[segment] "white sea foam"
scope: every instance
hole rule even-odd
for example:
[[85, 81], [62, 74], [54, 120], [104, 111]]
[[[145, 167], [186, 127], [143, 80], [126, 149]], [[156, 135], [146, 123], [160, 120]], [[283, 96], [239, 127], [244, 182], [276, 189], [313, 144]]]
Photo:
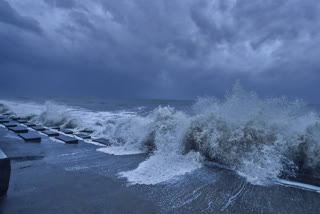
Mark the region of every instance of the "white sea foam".
[[125, 146], [110, 146], [108, 147], [98, 148], [97, 151], [98, 151], [110, 154], [117, 155], [129, 155], [145, 153], [145, 152], [141, 150], [136, 148], [132, 148]]
[[1, 105], [0, 107], [0, 112], [2, 108], [5, 108], [12, 112], [13, 112], [18, 116], [22, 117], [26, 117], [38, 115], [42, 113], [45, 109], [45, 106], [37, 104], [38, 103], [28, 102], [19, 102], [4, 100], [0, 100], [0, 103], [4, 105], [1, 109]]
[[275, 180], [274, 182], [279, 184], [281, 185], [285, 185], [285, 186], [298, 188], [310, 191], [314, 191], [315, 192], [320, 193], [320, 187], [308, 184], [297, 182], [295, 182], [287, 180], [281, 179], [277, 179], [279, 180]]
[[140, 164], [136, 169], [129, 171], [120, 173], [120, 176], [126, 177], [129, 183], [134, 184], [143, 184], [152, 185], [164, 182], [193, 171], [194, 170], [202, 167], [201, 161], [201, 157], [199, 153], [191, 152], [187, 155], [175, 154], [171, 154], [167, 155], [161, 154], [156, 154], [152, 156], [145, 161]]

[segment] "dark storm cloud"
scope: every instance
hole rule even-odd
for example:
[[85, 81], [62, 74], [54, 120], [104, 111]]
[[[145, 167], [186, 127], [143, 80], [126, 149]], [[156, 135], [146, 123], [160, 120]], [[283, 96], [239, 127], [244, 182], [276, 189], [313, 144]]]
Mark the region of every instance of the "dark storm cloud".
[[36, 33], [41, 33], [41, 29], [39, 26], [38, 22], [28, 17], [24, 16], [22, 16], [15, 11], [10, 5], [9, 3], [5, 1], [1, 1], [0, 4], [0, 22], [7, 24], [17, 26], [15, 27], [21, 28], [28, 31], [32, 31]]
[[[1, 94], [13, 93], [63, 95], [61, 94], [116, 97], [181, 98], [193, 98], [197, 96], [210, 95], [222, 96], [225, 90], [229, 89], [236, 79], [240, 79], [243, 85], [266, 96], [274, 96], [285, 95], [304, 98], [309, 102], [319, 103], [319, 2], [315, 0], [300, 1], [296, 0], [263, 1], [237, 0], [217, 1], [202, 0], [172, 1], [152, 1], [144, 0], [126, 1], [100, 0], [90, 1], [64, 0], [22, 1], [12, 0], [0, 2], [0, 69], [1, 73], [0, 86]], [[14, 82], [9, 85], [8, 80]]]

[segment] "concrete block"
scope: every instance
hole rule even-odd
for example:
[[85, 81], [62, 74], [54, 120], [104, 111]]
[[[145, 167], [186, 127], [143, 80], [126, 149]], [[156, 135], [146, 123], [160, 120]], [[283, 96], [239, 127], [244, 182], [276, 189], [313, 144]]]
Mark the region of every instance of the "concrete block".
[[72, 131], [68, 129], [60, 129], [59, 131], [64, 133], [67, 134], [73, 134], [73, 131]]
[[10, 119], [14, 120], [18, 120], [22, 118], [15, 116], [11, 116]]
[[11, 121], [7, 118], [2, 118], [4, 119], [0, 119], [0, 124], [2, 124], [10, 122]]
[[9, 185], [11, 170], [11, 165], [10, 160], [0, 148], [0, 198], [6, 195]]
[[21, 119], [17, 120], [17, 122], [22, 123], [24, 124], [28, 122], [28, 121], [24, 119]]
[[111, 142], [109, 140], [102, 138], [98, 138], [91, 140], [93, 141], [104, 145], [109, 146], [111, 145]]
[[37, 126], [39, 125], [35, 126], [32, 126], [31, 128], [37, 131], [44, 131], [47, 129], [45, 127], [41, 126]]
[[50, 128], [52, 129], [59, 130], [61, 128], [58, 126], [51, 126]]
[[18, 135], [23, 139], [28, 142], [41, 142], [41, 136], [37, 133], [33, 132], [30, 132], [26, 133], [22, 133]]
[[78, 142], [79, 141], [75, 138], [63, 135], [60, 135], [55, 138], [59, 140], [60, 140], [68, 144], [77, 144]]
[[84, 139], [89, 139], [92, 137], [90, 136], [85, 134], [79, 133], [81, 134], [76, 134], [76, 136], [81, 138]]
[[89, 134], [91, 134], [95, 131], [88, 129], [84, 129], [79, 132], [81, 132]]
[[59, 133], [54, 131], [49, 130], [45, 130], [44, 132], [43, 130], [43, 133], [49, 136], [59, 136]]
[[25, 125], [28, 125], [26, 126], [30, 127], [36, 126], [36, 124], [29, 122], [25, 123]]
[[5, 125], [8, 129], [10, 127], [14, 127], [20, 124], [13, 122], [9, 122], [7, 123], [2, 124]]
[[27, 133], [28, 131], [28, 129], [26, 127], [20, 125], [13, 127], [9, 127], [8, 129], [16, 133]]

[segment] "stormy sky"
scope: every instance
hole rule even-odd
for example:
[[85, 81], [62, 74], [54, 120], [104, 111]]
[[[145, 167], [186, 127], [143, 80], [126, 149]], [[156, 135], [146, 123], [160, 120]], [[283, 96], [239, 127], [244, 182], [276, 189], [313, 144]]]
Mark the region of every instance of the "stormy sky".
[[175, 0], [22, 0], [0, 0], [0, 96], [91, 96], [117, 98], [153, 98], [190, 99], [200, 96], [222, 96], [238, 79], [245, 88], [255, 91], [264, 96], [277, 96], [284, 95], [303, 98], [310, 103], [319, 103], [320, 44], [319, 37], [319, 0]]

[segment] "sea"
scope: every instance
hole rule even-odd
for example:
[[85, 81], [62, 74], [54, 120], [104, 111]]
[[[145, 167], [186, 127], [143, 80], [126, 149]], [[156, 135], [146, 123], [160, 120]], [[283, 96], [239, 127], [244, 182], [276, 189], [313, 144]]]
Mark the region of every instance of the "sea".
[[320, 183], [320, 136], [319, 105], [308, 104], [299, 99], [292, 99], [285, 97], [262, 97], [254, 92], [244, 90], [240, 85], [236, 85], [231, 91], [227, 92], [223, 98], [209, 97], [201, 97], [194, 100], [119, 99], [109, 99], [88, 97], [84, 98], [56, 97], [10, 97], [0, 98], [0, 113], [10, 112], [20, 117], [27, 118], [32, 122], [46, 126], [58, 126], [78, 132], [86, 132], [94, 138], [102, 138], [110, 143], [106, 146], [97, 148], [97, 153], [101, 152], [119, 156], [147, 153], [148, 157], [133, 170], [120, 172], [118, 176], [126, 179], [127, 183], [131, 185], [139, 184], [148, 185], [153, 185], [171, 181], [177, 178], [192, 174], [196, 170], [204, 167], [217, 166], [233, 171], [253, 185], [267, 186], [280, 180], [295, 181], [315, 185]]

